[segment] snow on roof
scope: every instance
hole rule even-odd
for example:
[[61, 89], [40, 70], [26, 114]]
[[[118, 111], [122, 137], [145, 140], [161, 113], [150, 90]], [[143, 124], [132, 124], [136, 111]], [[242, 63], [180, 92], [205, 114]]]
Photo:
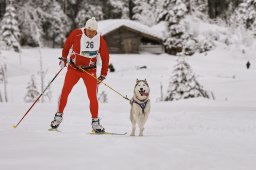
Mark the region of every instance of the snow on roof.
[[127, 19], [113, 19], [109, 20], [103, 20], [98, 22], [98, 31], [103, 35], [104, 35], [110, 32], [123, 26], [125, 26], [132, 29], [142, 33], [147, 34], [154, 37], [161, 39], [163, 39], [163, 32], [152, 28], [148, 26], [142, 24], [136, 21], [134, 21]]

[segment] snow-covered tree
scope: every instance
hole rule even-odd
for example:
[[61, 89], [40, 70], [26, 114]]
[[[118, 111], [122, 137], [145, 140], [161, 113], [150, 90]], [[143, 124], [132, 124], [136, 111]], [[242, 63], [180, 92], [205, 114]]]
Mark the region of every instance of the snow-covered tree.
[[256, 32], [255, 28], [256, 26], [256, 0], [243, 0], [243, 2], [239, 4], [238, 8], [235, 10], [234, 15], [231, 16], [231, 22], [233, 25], [240, 26], [242, 25], [243, 26], [247, 29], [251, 30], [255, 32]]
[[198, 11], [205, 14], [208, 12], [208, 0], [191, 0], [189, 1], [190, 3], [190, 7], [191, 9], [189, 10], [193, 11], [191, 12]]
[[191, 0], [187, 1], [186, 5], [190, 14], [191, 14], [202, 19], [205, 18], [207, 18], [208, 14], [208, 0]]
[[62, 45], [66, 34], [70, 31], [71, 24], [70, 21], [63, 11], [59, 3], [55, 0], [45, 0], [41, 3], [39, 3], [39, 5], [40, 9], [41, 9], [47, 13], [42, 16], [44, 16], [41, 21], [42, 26], [43, 30], [44, 33], [43, 38], [47, 40], [52, 40], [53, 44], [53, 47], [55, 47], [56, 43], [60, 45]]
[[32, 2], [27, 0], [27, 1], [19, 3], [20, 8], [18, 11], [19, 24], [21, 29], [21, 45], [29, 45], [34, 47], [40, 45], [38, 44], [37, 33], [38, 29], [41, 31], [39, 32], [43, 32], [43, 30], [41, 22], [41, 18], [44, 16], [45, 12]]
[[104, 20], [105, 19], [114, 19], [127, 18], [128, 16], [128, 5], [127, 0], [104, 0], [102, 5], [103, 5]]
[[13, 5], [13, 0], [10, 0], [10, 3], [7, 5], [5, 14], [4, 15], [3, 19], [1, 22], [1, 36], [5, 46], [4, 48], [8, 50], [13, 49], [18, 52], [20, 51], [20, 43], [19, 45], [20, 31], [18, 25], [16, 13], [16, 11]]
[[[106, 1], [98, 0], [56, 0], [61, 6], [62, 9], [65, 15], [68, 16], [69, 20], [70, 24], [71, 23], [71, 29], [83, 26], [80, 22], [84, 23], [85, 18], [84, 20], [83, 16], [85, 16], [87, 12], [90, 13], [91, 13], [91, 7], [95, 9], [96, 6], [102, 8], [103, 8], [102, 3]], [[96, 11], [92, 11], [94, 15], [103, 10], [98, 11], [98, 9], [94, 10]], [[87, 11], [82, 9], [88, 9]], [[99, 18], [95, 16], [97, 20]]]
[[102, 91], [98, 96], [98, 101], [100, 101], [102, 103], [107, 103], [108, 102], [107, 93], [106, 95], [105, 91]]
[[167, 92], [167, 97], [166, 95], [165, 101], [169, 101], [183, 99], [199, 97], [202, 97], [209, 98], [208, 94], [198, 82], [190, 66], [185, 60], [183, 57], [178, 57], [177, 62], [178, 62], [176, 66], [174, 68], [173, 74], [170, 80]]
[[[38, 90], [38, 85], [37, 80], [35, 75], [31, 75], [31, 77], [30, 82], [29, 80], [26, 90], [27, 88], [27, 93], [25, 94], [24, 101], [27, 102], [34, 102], [38, 97], [41, 93], [39, 91], [41, 90]], [[52, 97], [52, 92], [50, 87], [50, 85], [41, 97], [41, 102], [46, 102], [46, 101], [50, 102]], [[41, 85], [42, 87], [42, 84]]]
[[99, 5], [95, 5], [87, 3], [83, 3], [76, 17], [75, 21], [77, 26], [80, 27], [80, 28], [85, 26], [86, 21], [92, 17], [95, 17], [97, 21], [98, 20], [102, 20], [103, 18], [103, 14], [102, 7]]
[[189, 39], [189, 35], [186, 31], [185, 23], [184, 19], [187, 11], [187, 7], [186, 6], [183, 2], [182, 0], [166, 0], [164, 4], [164, 9], [160, 15], [158, 20], [160, 21], [164, 21], [168, 22], [168, 32], [167, 37], [164, 42], [164, 44], [168, 53], [176, 55], [178, 53], [183, 51], [184, 50], [185, 42]]
[[[3, 64], [3, 58], [2, 60], [1, 50], [0, 52], [0, 83], [3, 81], [4, 77], [1, 73], [2, 68]], [[2, 98], [1, 89], [0, 91], [0, 102], [3, 102], [3, 96]]]
[[54, 45], [55, 43], [62, 44], [63, 38], [66, 34], [66, 33], [70, 31], [71, 23], [67, 16], [64, 13], [59, 3], [54, 0], [43, 0], [45, 1], [37, 0], [23, 0], [16, 5], [19, 6], [18, 14], [19, 24], [22, 30], [21, 35], [21, 44], [35, 46], [39, 46], [36, 34], [38, 28], [41, 34], [42, 38], [46, 40], [52, 40]]
[[156, 4], [157, 3], [156, 0], [134, 0], [134, 4], [133, 11], [134, 15], [133, 15], [132, 19], [137, 20], [141, 23], [145, 24], [146, 25], [151, 26], [155, 24], [156, 24], [157, 19]]
[[67, 16], [66, 16], [61, 8], [60, 4], [55, 1], [53, 1], [51, 5], [49, 10], [51, 14], [51, 16], [49, 19], [48, 23], [50, 23], [50, 27], [47, 30], [49, 38], [51, 38], [53, 43], [53, 48], [54, 48], [56, 44], [61, 44], [62, 46], [64, 39], [65, 41], [66, 33], [70, 31], [69, 30], [71, 25], [69, 23]]
[[[44, 94], [44, 101], [47, 102], [47, 101], [50, 102], [52, 98], [52, 93], [51, 86], [49, 86]], [[48, 84], [49, 84], [49, 83], [48, 82]]]
[[[7, 68], [6, 64], [4, 62], [3, 56], [1, 54], [1, 50], [0, 53], [0, 84], [3, 84], [3, 88], [0, 88], [0, 102], [5, 102], [3, 101], [7, 102], [8, 101], [7, 94], [7, 73], [6, 75]], [[1, 93], [1, 89], [3, 89], [4, 94]]]
[[34, 75], [31, 75], [31, 78], [26, 89], [27, 89], [27, 92], [24, 98], [24, 101], [27, 102], [34, 102], [40, 94], [37, 87], [36, 78]]
[[233, 13], [230, 18], [230, 23], [231, 29], [236, 36], [237, 41], [235, 42], [238, 44], [242, 44], [247, 46], [251, 46], [253, 41], [254, 34], [256, 33], [256, 28], [255, 30], [256, 24], [256, 0], [243, 0], [243, 2], [239, 4], [237, 8]]
[[207, 52], [208, 51], [212, 50], [215, 46], [214, 42], [212, 41], [210, 37], [206, 37], [202, 35], [199, 35], [197, 38], [198, 43], [197, 44], [197, 48], [199, 53]]

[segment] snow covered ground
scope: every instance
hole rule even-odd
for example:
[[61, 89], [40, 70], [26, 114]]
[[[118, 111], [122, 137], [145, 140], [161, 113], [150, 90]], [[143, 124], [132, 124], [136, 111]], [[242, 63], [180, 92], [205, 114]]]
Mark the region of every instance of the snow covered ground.
[[[93, 135], [89, 135], [91, 122], [86, 92], [82, 80], [75, 86], [70, 96], [65, 112], [64, 120], [60, 127], [61, 133], [47, 131], [56, 111], [58, 99], [66, 69], [61, 74], [51, 86], [53, 97], [51, 102], [43, 103], [37, 103], [21, 124], [15, 130], [11, 126], [17, 123], [31, 104], [22, 102], [31, 74], [36, 74], [39, 86], [41, 80], [37, 74], [39, 70], [39, 49], [23, 49], [21, 56], [21, 64], [19, 64], [19, 55], [12, 52], [2, 52], [8, 67], [8, 103], [0, 103], [0, 170], [7, 170], [72, 170], [92, 169], [97, 170], [199, 170], [254, 170], [256, 165], [256, 85], [256, 55], [255, 50], [250, 53], [242, 54], [238, 48], [231, 48], [219, 47], [207, 54], [197, 54], [187, 59], [197, 76], [198, 81], [208, 90], [214, 93], [216, 100], [210, 100], [201, 98], [170, 102], [157, 102], [160, 95], [160, 85], [163, 84], [163, 89], [165, 94], [173, 68], [176, 63], [176, 58], [167, 54], [157, 55], [146, 54], [134, 55], [111, 55], [111, 61], [116, 69], [116, 73], [109, 73], [105, 82], [124, 95], [132, 97], [133, 89], [136, 79], [147, 79], [151, 88], [152, 109], [145, 130], [144, 137]], [[100, 104], [100, 115], [103, 126], [109, 131], [130, 133], [131, 125], [129, 119], [129, 106], [128, 102], [101, 84], [98, 92], [106, 91], [109, 103]], [[44, 67], [47, 71], [46, 82], [50, 81], [59, 69], [57, 57], [60, 56], [60, 49], [42, 49]], [[249, 59], [251, 63], [251, 69], [247, 70], [245, 64]], [[136, 69], [137, 67], [146, 65], [147, 69]]]

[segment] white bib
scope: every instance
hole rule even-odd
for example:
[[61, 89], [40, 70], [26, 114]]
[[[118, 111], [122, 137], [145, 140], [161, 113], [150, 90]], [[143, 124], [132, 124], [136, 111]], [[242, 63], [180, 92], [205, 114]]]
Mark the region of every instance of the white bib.
[[90, 38], [85, 35], [83, 29], [82, 31], [82, 35], [80, 41], [80, 55], [84, 57], [91, 58], [97, 57], [100, 46], [100, 34], [98, 33], [92, 38]]

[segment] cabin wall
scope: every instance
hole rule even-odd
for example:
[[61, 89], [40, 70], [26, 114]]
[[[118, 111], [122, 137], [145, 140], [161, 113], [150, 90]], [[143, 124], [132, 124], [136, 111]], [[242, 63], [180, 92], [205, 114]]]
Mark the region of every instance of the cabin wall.
[[[136, 54], [144, 52], [155, 53], [161, 53], [162, 49], [162, 42], [157, 41], [153, 39], [148, 38], [148, 37], [145, 39], [145, 35], [141, 32], [135, 31], [126, 27], [121, 27], [103, 36], [107, 43], [108, 48], [110, 53], [114, 53], [127, 54], [131, 53]], [[148, 49], [154, 46], [149, 46], [143, 45], [146, 39], [146, 43], [149, 43], [156, 42], [153, 50]]]

